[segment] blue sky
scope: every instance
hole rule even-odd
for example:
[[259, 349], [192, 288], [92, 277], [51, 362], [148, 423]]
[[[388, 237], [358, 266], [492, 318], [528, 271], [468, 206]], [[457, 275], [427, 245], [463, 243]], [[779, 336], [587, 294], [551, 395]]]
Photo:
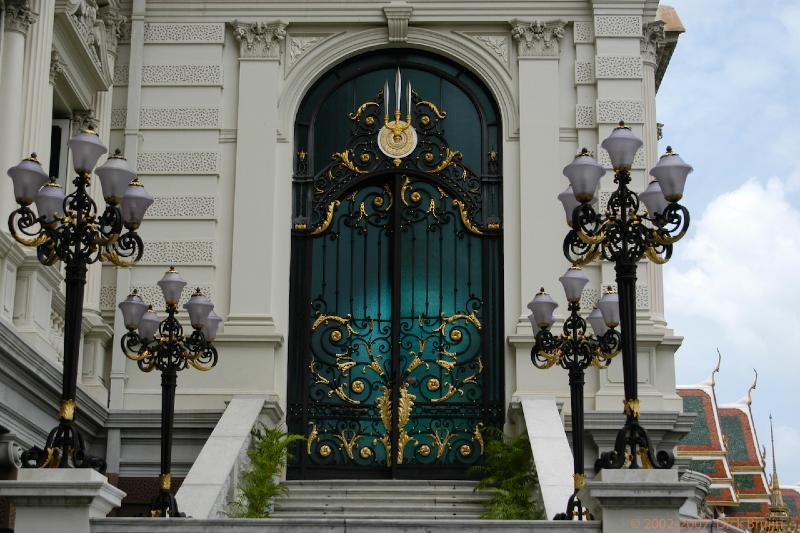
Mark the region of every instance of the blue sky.
[[715, 393], [720, 404], [732, 403], [743, 397], [753, 380], [753, 366], [758, 370], [759, 379], [752, 406], [761, 445], [769, 445], [769, 413], [775, 417], [777, 454], [781, 484], [800, 484], [800, 462], [796, 457], [800, 435], [800, 320], [800, 292], [796, 274], [800, 261], [800, 2], [793, 0], [765, 0], [746, 2], [730, 0], [667, 0], [677, 10], [687, 30], [680, 40], [657, 97], [658, 120], [665, 124], [661, 151], [669, 143], [693, 168], [683, 202], [692, 212], [692, 227], [686, 238], [676, 245], [672, 261], [665, 268], [666, 319], [677, 334], [686, 337], [676, 356], [678, 384], [695, 384], [706, 379], [716, 364], [716, 348], [724, 355]]

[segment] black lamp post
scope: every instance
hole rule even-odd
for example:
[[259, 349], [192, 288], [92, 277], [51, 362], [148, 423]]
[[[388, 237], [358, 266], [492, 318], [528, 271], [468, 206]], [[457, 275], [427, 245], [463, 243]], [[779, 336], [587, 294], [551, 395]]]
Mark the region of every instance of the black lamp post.
[[[65, 311], [63, 381], [59, 424], [48, 435], [44, 449], [34, 447], [23, 454], [23, 466], [52, 468], [89, 467], [104, 471], [105, 462], [86, 453], [84, 441], [75, 424], [77, 377], [84, 290], [88, 265], [102, 259], [127, 268], [142, 258], [143, 243], [136, 231], [153, 199], [145, 190], [119, 151], [96, 170], [102, 185], [106, 206], [102, 215], [98, 215], [97, 205], [88, 193], [92, 171], [99, 157], [108, 151], [93, 130], [85, 129], [68, 142], [77, 175], [73, 181], [75, 191], [66, 196], [63, 188], [43, 170], [35, 154], [7, 171], [13, 182], [15, 198], [20, 207], [11, 213], [8, 222], [9, 232], [22, 245], [36, 247], [38, 260], [46, 266], [61, 261], [65, 262], [66, 302]], [[35, 202], [36, 212], [30, 207]]]
[[[586, 320], [579, 314], [581, 293], [589, 279], [578, 266], [573, 266], [559, 279], [565, 290], [570, 314], [565, 321], [562, 336], [554, 336], [550, 330], [553, 323], [553, 312], [558, 304], [542, 289], [528, 306], [532, 312], [529, 318], [536, 333], [536, 340], [531, 352], [532, 363], [539, 369], [546, 369], [558, 365], [568, 370], [571, 401], [572, 425], [572, 448], [574, 464], [574, 491], [568, 500], [566, 512], [557, 514], [554, 520], [571, 520], [575, 517], [582, 521], [584, 513], [582, 504], [575, 494], [585, 484], [583, 435], [584, 431], [584, 372], [590, 365], [599, 368], [606, 368], [613, 357], [619, 353], [620, 335], [614, 328], [619, 324], [619, 308], [617, 295], [609, 289]], [[595, 335], [587, 334], [587, 320], [591, 325]]]
[[[682, 198], [686, 178], [693, 169], [669, 148], [649, 174], [655, 178], [641, 195], [628, 188], [634, 156], [643, 142], [621, 121], [601, 146], [609, 152], [617, 188], [610, 196], [604, 214], [598, 214], [591, 204], [600, 179], [605, 172], [585, 148], [563, 172], [570, 179], [570, 187], [559, 195], [564, 206], [571, 229], [563, 242], [563, 254], [573, 264], [584, 265], [600, 258], [614, 263], [619, 296], [621, 343], [623, 358], [625, 424], [618, 433], [613, 450], [601, 454], [595, 465], [595, 470], [606, 468], [639, 468], [639, 458], [645, 468], [671, 468], [674, 463], [673, 453], [663, 450], [655, 454], [645, 429], [640, 425], [637, 379], [635, 290], [637, 263], [645, 257], [658, 264], [666, 263], [671, 257], [673, 244], [684, 236], [689, 226], [689, 214], [686, 208], [676, 202]], [[647, 213], [640, 211], [640, 201], [645, 204]]]
[[171, 491], [171, 454], [177, 372], [190, 366], [201, 371], [207, 371], [216, 365], [218, 358], [217, 350], [212, 343], [222, 320], [214, 311], [212, 302], [198, 289], [184, 306], [188, 312], [193, 331], [188, 337], [184, 336], [183, 329], [177, 317], [179, 300], [186, 282], [172, 267], [158, 283], [162, 291], [166, 305], [167, 317], [162, 321], [134, 290], [119, 306], [128, 332], [121, 339], [121, 346], [127, 357], [136, 362], [142, 371], [147, 372], [157, 369], [161, 371], [162, 402], [161, 425], [161, 471], [159, 479], [159, 492], [151, 505], [150, 513], [151, 517], [181, 517], [176, 500]]

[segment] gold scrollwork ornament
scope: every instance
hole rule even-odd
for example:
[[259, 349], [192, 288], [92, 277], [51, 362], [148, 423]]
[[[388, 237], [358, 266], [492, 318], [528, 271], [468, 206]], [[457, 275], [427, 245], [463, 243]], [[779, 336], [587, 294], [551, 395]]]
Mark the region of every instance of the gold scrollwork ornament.
[[332, 451], [332, 450], [330, 446], [326, 444], [322, 444], [318, 449], [319, 454], [323, 457], [327, 457], [331, 455]]

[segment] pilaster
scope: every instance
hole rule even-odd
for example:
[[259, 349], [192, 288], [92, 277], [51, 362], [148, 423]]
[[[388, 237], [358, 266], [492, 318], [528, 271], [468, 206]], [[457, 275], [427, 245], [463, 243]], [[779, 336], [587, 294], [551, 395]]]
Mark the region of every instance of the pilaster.
[[552, 274], [547, 279], [555, 279], [563, 269], [564, 261], [559, 253], [541, 253], [542, 250], [561, 250], [561, 236], [559, 232], [544, 231], [531, 219], [556, 221], [563, 219], [563, 212], [555, 199], [562, 183], [552, 177], [560, 175], [563, 162], [560, 157], [559, 142], [559, 77], [558, 73], [561, 42], [565, 32], [565, 23], [561, 21], [525, 21], [516, 19], [511, 22], [511, 34], [517, 44], [520, 125], [519, 146], [521, 175], [520, 179], [519, 210], [523, 217], [520, 230], [520, 291], [523, 296], [522, 308], [519, 312], [518, 330], [530, 331], [527, 321], [527, 297], [536, 293], [541, 281], [525, 274], [532, 272]]
[[[0, 137], [3, 141], [0, 145], [0, 167], [4, 175], [6, 169], [18, 164], [23, 155], [22, 133], [24, 125], [23, 121], [25, 61], [25, 42], [30, 26], [37, 21], [38, 16], [31, 8], [30, 2], [25, 0], [11, 0], [6, 3], [3, 16], [4, 32], [2, 47], [2, 76], [0, 76]], [[4, 176], [0, 181], [0, 214], [5, 217], [16, 208], [11, 181]], [[2, 231], [8, 232], [7, 226], [2, 224]]]
[[22, 147], [23, 153], [37, 152], [40, 160], [46, 165], [50, 159], [50, 151], [53, 97], [53, 89], [49, 82], [51, 61], [54, 11], [55, 13], [55, 3], [50, 0], [31, 0], [32, 9], [38, 13], [38, 20], [30, 27], [25, 55], [25, 74], [23, 95], [25, 99], [24, 114], [25, 118]]
[[224, 328], [225, 337], [238, 337], [254, 340], [263, 340], [274, 333], [272, 302], [272, 280], [264, 266], [273, 264], [275, 238], [273, 232], [280, 229], [263, 226], [263, 214], [272, 210], [270, 206], [273, 202], [284, 201], [274, 196], [277, 141], [277, 110], [280, 46], [285, 37], [286, 23], [280, 21], [245, 23], [234, 21], [229, 24], [240, 47], [239, 64], [236, 163], [230, 292], [230, 307]]
[[4, 320], [10, 324], [13, 320], [14, 307], [18, 269], [25, 259], [25, 254], [22, 249], [10, 235], [8, 232], [0, 232], [0, 320]]

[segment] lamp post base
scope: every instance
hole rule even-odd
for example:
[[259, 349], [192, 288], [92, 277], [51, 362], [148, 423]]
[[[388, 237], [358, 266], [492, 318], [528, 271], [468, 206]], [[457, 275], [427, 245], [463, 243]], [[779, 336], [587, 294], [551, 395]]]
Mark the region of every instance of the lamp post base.
[[585, 519], [590, 520], [592, 519], [592, 515], [583, 506], [580, 500], [577, 496], [577, 489], [570, 497], [567, 504], [566, 512], [557, 514], [554, 516], [553, 520], [571, 520], [576, 519], [580, 521]]
[[[610, 451], [602, 453], [595, 463], [594, 467], [596, 472], [605, 469], [620, 469], [624, 468], [635, 469], [641, 468], [652, 469], [670, 469], [674, 464], [674, 457], [671, 452], [664, 450], [654, 453], [649, 437], [637, 418], [628, 413], [624, 427], [617, 433], [614, 449]], [[641, 466], [638, 464], [641, 459]]]
[[151, 505], [150, 512], [150, 517], [159, 518], [185, 518], [185, 514], [179, 511], [177, 502], [174, 496], [169, 490], [161, 489]]
[[106, 464], [104, 460], [87, 454], [83, 438], [72, 420], [61, 419], [57, 427], [49, 433], [44, 449], [35, 446], [23, 453], [22, 458], [23, 467], [28, 468], [91, 468], [101, 473], [105, 472]]

